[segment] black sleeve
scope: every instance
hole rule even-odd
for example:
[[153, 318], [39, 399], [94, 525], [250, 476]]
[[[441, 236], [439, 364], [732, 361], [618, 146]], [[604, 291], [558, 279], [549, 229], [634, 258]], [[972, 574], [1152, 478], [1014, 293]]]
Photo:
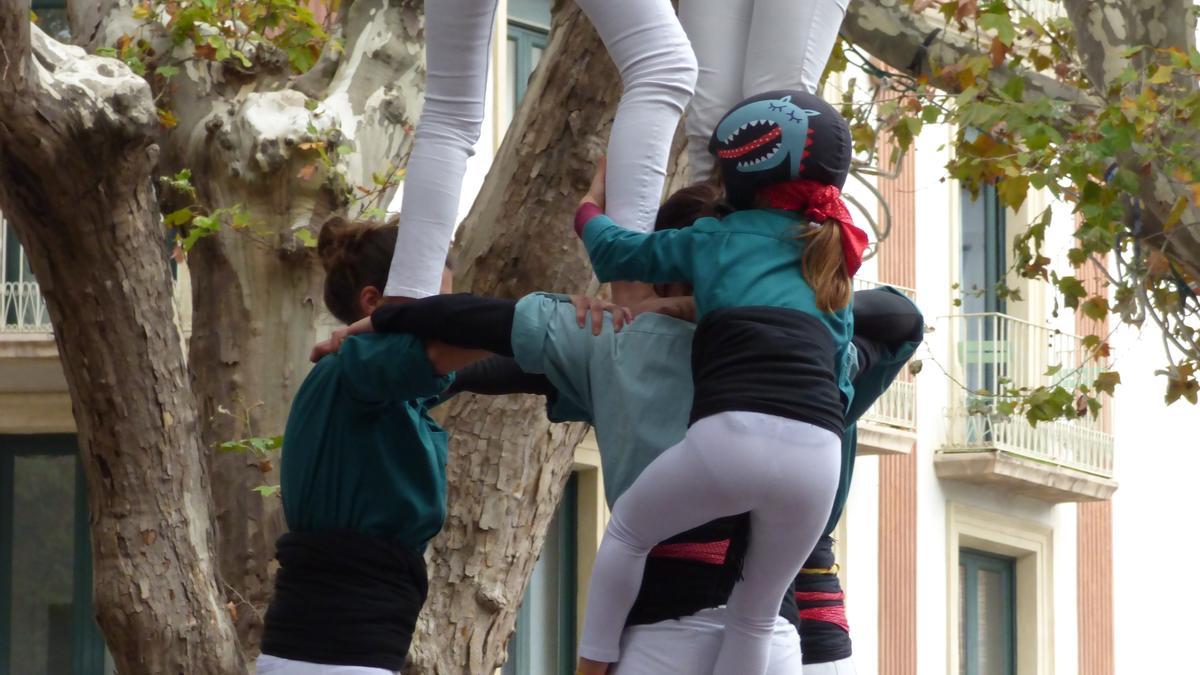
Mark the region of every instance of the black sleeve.
[[481, 297], [466, 293], [433, 296], [401, 304], [389, 304], [376, 309], [372, 316], [372, 323], [375, 331], [387, 333], [409, 333], [425, 339], [437, 340], [453, 346], [471, 349], [481, 349], [505, 356], [513, 356], [511, 340], [516, 301]]
[[922, 316], [912, 303], [905, 298], [893, 292], [881, 288], [855, 292], [853, 311], [855, 336], [886, 345], [922, 340], [924, 327]]
[[869, 371], [875, 364], [879, 363], [883, 349], [881, 345], [873, 340], [870, 340], [856, 335], [852, 339], [852, 343], [855, 345], [857, 352], [858, 371], [855, 379]]
[[540, 374], [530, 374], [522, 371], [513, 358], [496, 356], [475, 363], [457, 371], [455, 379], [446, 393], [453, 394], [468, 392], [486, 395], [499, 395], [521, 393], [541, 395], [553, 400], [557, 395], [557, 391], [546, 377]]

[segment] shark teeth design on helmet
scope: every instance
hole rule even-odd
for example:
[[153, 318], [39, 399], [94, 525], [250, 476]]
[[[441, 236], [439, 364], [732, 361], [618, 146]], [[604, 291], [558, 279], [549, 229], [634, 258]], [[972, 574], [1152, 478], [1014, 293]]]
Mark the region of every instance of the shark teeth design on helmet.
[[747, 104], [729, 113], [719, 125], [715, 135], [718, 140], [715, 156], [722, 161], [736, 160], [736, 170], [745, 173], [771, 170], [788, 161], [789, 175], [793, 177], [800, 175], [803, 160], [808, 154], [812, 133], [807, 118], [821, 114], [816, 111], [800, 108], [791, 102], [792, 97], [788, 95], [778, 99], [764, 99]]

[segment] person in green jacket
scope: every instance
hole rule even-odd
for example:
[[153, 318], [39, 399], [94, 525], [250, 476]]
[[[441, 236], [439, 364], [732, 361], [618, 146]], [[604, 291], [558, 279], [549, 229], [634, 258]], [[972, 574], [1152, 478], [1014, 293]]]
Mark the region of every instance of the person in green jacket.
[[[453, 380], [452, 371], [466, 352], [400, 334], [367, 334], [346, 340], [339, 352], [318, 360], [295, 395], [285, 430], [281, 462], [281, 493], [288, 530], [277, 542], [276, 554], [279, 564], [273, 597], [267, 609], [258, 675], [380, 675], [398, 672], [403, 666], [414, 626], [428, 589], [423, 554], [427, 542], [441, 529], [446, 512], [447, 435], [428, 414]], [[321, 229], [317, 249], [326, 272], [323, 301], [334, 317], [349, 324], [380, 307], [397, 234], [396, 225], [376, 225], [333, 219]], [[448, 289], [450, 275], [447, 269], [442, 290]]]

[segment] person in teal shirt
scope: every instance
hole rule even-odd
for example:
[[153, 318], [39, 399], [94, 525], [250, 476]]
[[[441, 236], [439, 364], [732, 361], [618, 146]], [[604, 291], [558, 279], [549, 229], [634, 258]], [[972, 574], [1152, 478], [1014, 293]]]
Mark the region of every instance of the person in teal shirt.
[[[575, 223], [600, 281], [684, 282], [693, 285], [699, 323], [693, 342], [693, 398], [687, 435], [648, 466], [614, 506], [593, 570], [579, 651], [579, 674], [602, 675], [620, 657], [620, 631], [635, 601], [647, 555], [657, 542], [718, 517], [750, 512], [752, 531], [740, 578], [727, 603], [725, 635], [713, 669], [713, 675], [764, 675], [767, 667], [770, 633], [777, 607], [770, 598], [784, 593], [818, 540], [837, 489], [845, 407], [851, 402], [852, 277], [860, 264], [867, 236], [854, 226], [839, 193], [849, 167], [852, 144], [847, 122], [823, 99], [803, 92], [770, 92], [738, 103], [717, 126], [710, 148], [720, 162], [725, 189], [735, 211], [721, 218], [704, 218], [687, 228], [645, 234], [622, 229], [602, 214], [602, 205], [585, 199]], [[740, 194], [738, 176], [753, 179], [750, 194]]]
[[[286, 675], [334, 672], [344, 675], [379, 675], [398, 672], [404, 663], [415, 622], [428, 590], [423, 554], [427, 542], [439, 531], [445, 518], [447, 435], [428, 414], [453, 380], [452, 370], [463, 353], [407, 335], [371, 334], [347, 339], [339, 351], [317, 361], [294, 397], [285, 431], [281, 460], [281, 497], [289, 531], [278, 540], [275, 590], [266, 617], [257, 673]], [[379, 226], [334, 219], [322, 228], [317, 248], [326, 271], [324, 302], [333, 315], [348, 324], [379, 307], [396, 237], [396, 225]]]

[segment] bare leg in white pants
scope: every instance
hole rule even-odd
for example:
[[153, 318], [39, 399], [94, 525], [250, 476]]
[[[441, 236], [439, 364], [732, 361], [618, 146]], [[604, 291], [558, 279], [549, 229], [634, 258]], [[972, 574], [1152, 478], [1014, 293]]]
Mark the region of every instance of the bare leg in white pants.
[[[443, 266], [456, 223], [463, 176], [483, 121], [489, 49], [495, 18], [496, 0], [439, 0], [426, 4], [427, 80], [425, 106], [420, 118], [406, 176], [399, 233], [385, 295], [418, 298], [438, 293]], [[650, 232], [661, 195], [672, 136], [696, 83], [696, 60], [669, 0], [576, 0], [597, 29], [622, 77], [624, 88], [609, 143], [607, 184], [608, 212], [619, 224]]]
[[741, 580], [735, 587], [727, 605], [725, 633], [713, 673], [717, 675], [762, 675], [767, 668], [770, 644], [781, 597], [818, 540], [828, 518], [840, 471], [840, 441], [834, 433], [799, 421], [756, 413], [724, 412], [699, 420], [690, 428], [684, 440], [659, 456], [618, 500], [597, 556], [590, 584], [579, 656], [598, 662], [617, 662], [623, 626], [640, 586], [646, 556], [655, 544], [681, 532], [720, 517], [750, 511], [751, 532]]
[[715, 161], [708, 151], [709, 139], [717, 123], [735, 104], [750, 96], [772, 90], [789, 89], [815, 93], [844, 17], [849, 0], [681, 0], [679, 13], [681, 22], [692, 42], [699, 64], [699, 75], [694, 99], [688, 109], [685, 127], [688, 138], [688, 155], [693, 181], [707, 180], [714, 173]]

